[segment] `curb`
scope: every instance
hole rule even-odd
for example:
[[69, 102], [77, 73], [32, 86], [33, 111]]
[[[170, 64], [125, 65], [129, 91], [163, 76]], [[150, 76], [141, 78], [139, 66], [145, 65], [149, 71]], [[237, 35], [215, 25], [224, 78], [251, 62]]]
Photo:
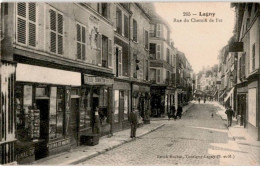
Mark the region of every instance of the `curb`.
[[[115, 145], [106, 149], [99, 151], [96, 152], [88, 156], [85, 156], [81, 158], [79, 158], [68, 163], [60, 164], [58, 164], [62, 166], [67, 165], [74, 165], [80, 163], [97, 156], [111, 150], [116, 148], [124, 144], [134, 141], [136, 139], [128, 139], [123, 141], [117, 145]], [[157, 130], [165, 125], [166, 124], [162, 124], [158, 126], [157, 127], [146, 132], [137, 137], [138, 138], [146, 135], [156, 130]]]

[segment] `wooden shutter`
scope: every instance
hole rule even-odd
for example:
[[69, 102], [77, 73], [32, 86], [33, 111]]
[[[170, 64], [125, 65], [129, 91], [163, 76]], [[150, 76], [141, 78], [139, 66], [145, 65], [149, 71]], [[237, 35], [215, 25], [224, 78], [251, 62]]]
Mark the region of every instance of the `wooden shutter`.
[[30, 3], [28, 4], [29, 6], [29, 24], [28, 28], [29, 28], [28, 32], [29, 36], [28, 40], [29, 40], [28, 44], [31, 46], [35, 47], [36, 45], [36, 4], [34, 3]]
[[57, 39], [56, 36], [56, 13], [55, 11], [51, 9], [50, 12], [50, 31], [51, 29], [50, 34], [50, 51], [54, 53], [56, 53], [56, 47], [57, 49], [56, 44]]
[[76, 27], [78, 28], [76, 28], [77, 30], [77, 59], [81, 59], [81, 50], [82, 52], [81, 47], [81, 42], [80, 44], [81, 40], [81, 27], [78, 23]]
[[17, 3], [17, 12], [18, 16], [17, 21], [17, 41], [20, 43], [26, 44], [26, 34], [27, 36], [26, 29], [27, 29], [26, 22], [26, 12], [27, 14], [26, 7], [26, 3], [22, 2], [24, 3]]
[[156, 54], [156, 58], [159, 59], [161, 58], [161, 45], [157, 44]]
[[57, 24], [58, 30], [58, 54], [62, 55], [63, 53], [63, 15], [62, 15], [58, 13], [58, 22], [57, 20], [58, 26]]
[[85, 60], [85, 55], [86, 51], [85, 53], [86, 49], [86, 43], [85, 45], [86, 41], [86, 36], [85, 38], [86, 34], [85, 31], [86, 31], [85, 27], [82, 26], [82, 60]]
[[112, 41], [110, 38], [108, 41], [108, 67], [112, 67]]

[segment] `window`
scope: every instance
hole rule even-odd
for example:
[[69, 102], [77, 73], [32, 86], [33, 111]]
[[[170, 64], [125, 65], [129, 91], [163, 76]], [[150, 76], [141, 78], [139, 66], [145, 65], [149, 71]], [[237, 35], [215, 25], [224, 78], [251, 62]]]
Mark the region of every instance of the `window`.
[[136, 20], [133, 19], [133, 41], [137, 42], [137, 24]]
[[145, 30], [144, 33], [144, 39], [145, 49], [148, 49], [148, 31]]
[[156, 37], [160, 37], [161, 35], [161, 26], [162, 25], [158, 24], [156, 26]]
[[160, 76], [161, 72], [160, 69], [157, 69], [156, 72], [156, 78], [157, 78], [156, 82], [160, 83], [161, 79], [160, 81], [161, 78]]
[[102, 36], [102, 67], [108, 67], [108, 38], [106, 36]]
[[105, 17], [105, 18], [109, 18], [110, 12], [109, 8], [109, 4], [107, 3], [101, 3], [101, 15]]
[[122, 33], [122, 14], [121, 10], [117, 8], [116, 11], [116, 29], [117, 33], [121, 35]]
[[150, 37], [155, 37], [156, 31], [155, 27], [157, 26], [154, 24], [150, 24], [150, 32], [149, 30]]
[[156, 58], [159, 59], [161, 58], [161, 45], [157, 44], [156, 54]]
[[166, 50], [167, 63], [171, 64], [170, 63], [170, 52], [168, 48]]
[[152, 43], [150, 43], [150, 50], [149, 51], [150, 55], [149, 53], [150, 59], [156, 59], [156, 44]]
[[129, 19], [125, 14], [124, 16], [124, 36], [127, 38], [129, 38]]
[[253, 44], [252, 47], [252, 57], [251, 61], [252, 65], [252, 71], [256, 70], [255, 69], [255, 44]]
[[21, 3], [17, 3], [17, 42], [19, 43], [33, 47], [36, 47], [36, 17], [37, 19], [36, 12], [36, 3], [31, 3], [19, 2]]
[[116, 66], [117, 64], [116, 69], [116, 73], [117, 77], [123, 76], [122, 75], [122, 47], [117, 46], [116, 49]]
[[86, 43], [86, 27], [78, 23], [76, 26], [77, 26], [77, 59], [84, 60], [85, 60]]
[[50, 9], [50, 51], [53, 53], [61, 55], [63, 54], [63, 14], [54, 9]]
[[150, 79], [152, 83], [154, 82], [155, 84], [156, 80], [156, 69], [151, 68], [150, 71]]
[[167, 71], [166, 74], [166, 81], [169, 81], [170, 79], [170, 71]]

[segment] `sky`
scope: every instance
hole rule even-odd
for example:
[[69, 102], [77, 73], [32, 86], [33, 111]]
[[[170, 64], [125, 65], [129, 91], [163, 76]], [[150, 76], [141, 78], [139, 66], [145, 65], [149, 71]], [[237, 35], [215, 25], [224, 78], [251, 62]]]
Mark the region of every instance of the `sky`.
[[[230, 2], [166, 2], [164, 3], [155, 3], [155, 8], [156, 12], [170, 24], [171, 28], [171, 38], [174, 42], [174, 46], [179, 50], [185, 53], [186, 57], [189, 61], [195, 73], [198, 73], [203, 67], [212, 66], [218, 63], [217, 58], [222, 47], [227, 46], [228, 41], [233, 34], [234, 25], [235, 19], [235, 9], [230, 7]], [[191, 22], [192, 20], [197, 19], [204, 19], [207, 18], [207, 22]], [[215, 15], [205, 16], [200, 16], [200, 13], [215, 13]], [[190, 22], [184, 22], [185, 17]], [[187, 12], [190, 12], [191, 16], [188, 16]], [[182, 20], [182, 22], [176, 22], [176, 20]], [[211, 18], [214, 22], [209, 22]], [[216, 22], [218, 19], [218, 21], [222, 20], [222, 22]], [[186, 16], [183, 15], [185, 11]]]

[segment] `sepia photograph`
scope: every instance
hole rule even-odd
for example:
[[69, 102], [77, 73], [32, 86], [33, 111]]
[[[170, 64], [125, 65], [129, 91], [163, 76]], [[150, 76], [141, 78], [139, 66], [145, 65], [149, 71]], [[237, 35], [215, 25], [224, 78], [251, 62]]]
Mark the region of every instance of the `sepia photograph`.
[[260, 2], [232, 1], [136, 1], [71, 1], [26, 1], [0, 1], [0, 138], [0, 166], [74, 166], [215, 166], [260, 166]]

